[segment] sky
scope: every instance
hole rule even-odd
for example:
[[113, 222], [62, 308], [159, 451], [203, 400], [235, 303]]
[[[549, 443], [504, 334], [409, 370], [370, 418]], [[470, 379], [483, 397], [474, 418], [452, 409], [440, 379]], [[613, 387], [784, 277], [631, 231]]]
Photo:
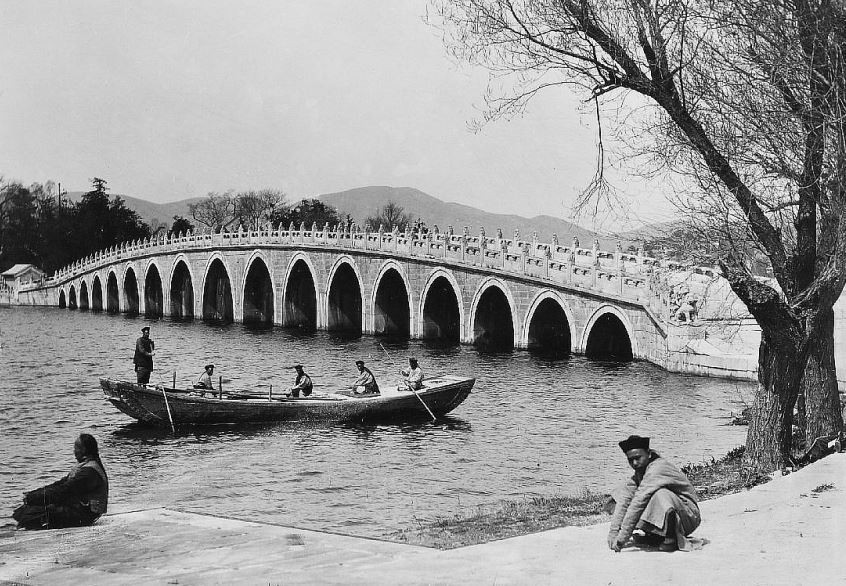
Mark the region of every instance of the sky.
[[[536, 97], [523, 117], [492, 122], [476, 133], [469, 126], [482, 115], [488, 71], [455, 61], [445, 50], [440, 31], [424, 22], [426, 0], [310, 1], [187, 1], [0, 0], [3, 33], [0, 37], [0, 176], [26, 184], [53, 180], [69, 191], [85, 191], [94, 176], [107, 179], [111, 191], [162, 203], [229, 190], [281, 188], [292, 200], [369, 185], [412, 186], [444, 201], [458, 202], [493, 212], [532, 216], [544, 213], [573, 221], [572, 204], [595, 173], [597, 136], [593, 111], [566, 89], [555, 89]], [[670, 220], [673, 211], [665, 199], [666, 184], [636, 179], [623, 169], [609, 175], [628, 203], [628, 225], [620, 215], [574, 218], [583, 226], [596, 229], [620, 229], [641, 222]]]

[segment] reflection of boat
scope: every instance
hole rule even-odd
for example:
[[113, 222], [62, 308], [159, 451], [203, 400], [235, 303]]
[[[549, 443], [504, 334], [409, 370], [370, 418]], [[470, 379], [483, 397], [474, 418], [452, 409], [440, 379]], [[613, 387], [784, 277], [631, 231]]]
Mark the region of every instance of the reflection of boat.
[[195, 425], [248, 422], [289, 421], [355, 421], [410, 420], [430, 417], [427, 407], [435, 416], [441, 416], [451, 411], [466, 399], [475, 383], [475, 379], [447, 375], [424, 379], [423, 388], [414, 393], [404, 390], [382, 389], [382, 394], [357, 396], [340, 393], [318, 394], [296, 398], [255, 393], [223, 392], [223, 396], [201, 396], [191, 390], [139, 385], [131, 382], [100, 379], [106, 399], [123, 412], [145, 424], [160, 426], [171, 426], [171, 419], [175, 425]]

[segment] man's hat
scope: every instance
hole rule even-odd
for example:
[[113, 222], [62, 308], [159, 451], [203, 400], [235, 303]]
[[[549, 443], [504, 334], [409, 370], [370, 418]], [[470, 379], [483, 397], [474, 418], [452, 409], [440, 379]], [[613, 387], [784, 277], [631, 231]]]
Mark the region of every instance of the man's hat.
[[627, 452], [633, 449], [643, 449], [648, 451], [650, 439], [649, 437], [643, 437], [635, 435], [631, 435], [626, 439], [618, 443], [623, 452]]
[[293, 366], [294, 369], [301, 370], [303, 369], [303, 366], [301, 364], [297, 364]]
[[141, 330], [142, 332], [151, 330], [149, 326], [145, 326], [141, 328]]
[[364, 361], [362, 360], [356, 360], [355, 363], [357, 365], [364, 365]]
[[205, 369], [214, 368], [214, 364], [207, 364], [206, 366], [205, 364]]
[[408, 358], [409, 362], [417, 363], [418, 362], [416, 358], [414, 357], [410, 357]]

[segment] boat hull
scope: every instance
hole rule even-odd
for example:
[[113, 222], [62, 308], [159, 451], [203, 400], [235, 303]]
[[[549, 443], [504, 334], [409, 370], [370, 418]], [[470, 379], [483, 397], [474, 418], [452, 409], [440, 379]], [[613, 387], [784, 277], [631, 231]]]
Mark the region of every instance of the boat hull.
[[424, 380], [424, 387], [415, 394], [407, 391], [394, 391], [367, 397], [344, 396], [340, 394], [314, 395], [304, 398], [271, 398], [256, 394], [246, 398], [246, 394], [234, 393], [228, 397], [224, 391], [224, 397], [204, 397], [191, 393], [187, 390], [141, 385], [126, 381], [119, 381], [103, 378], [100, 382], [106, 399], [122, 412], [146, 425], [161, 426], [198, 425], [271, 422], [348, 421], [399, 421], [432, 418], [426, 408], [438, 417], [450, 412], [466, 399], [476, 379], [444, 376]]

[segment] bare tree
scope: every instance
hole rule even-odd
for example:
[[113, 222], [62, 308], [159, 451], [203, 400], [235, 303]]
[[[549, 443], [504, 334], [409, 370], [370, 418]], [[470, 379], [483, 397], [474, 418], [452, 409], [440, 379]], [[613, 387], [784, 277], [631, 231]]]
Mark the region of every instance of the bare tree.
[[[843, 0], [715, 0], [432, 0], [434, 23], [443, 28], [448, 48], [459, 58], [490, 67], [502, 92], [489, 97], [486, 120], [519, 113], [531, 98], [547, 88], [569, 84], [584, 92], [604, 124], [609, 122], [631, 151], [658, 170], [669, 169], [684, 176], [694, 187], [683, 200], [684, 208], [699, 217], [698, 226], [715, 241], [725, 243], [717, 253], [724, 276], [762, 328], [757, 390], [746, 445], [746, 464], [770, 471], [791, 461], [793, 410], [800, 393], [807, 398], [806, 436], [809, 441], [843, 428], [834, 364], [833, 307], [846, 281], [846, 182], [846, 141], [843, 118], [846, 108], [846, 7]], [[758, 279], [750, 270], [749, 255], [757, 249], [768, 258], [774, 281]], [[601, 155], [598, 174], [584, 194], [584, 202], [604, 193]]]
[[240, 192], [235, 198], [235, 212], [240, 224], [246, 228], [255, 229], [286, 208], [284, 191], [272, 189], [261, 189], [263, 190]]
[[387, 231], [391, 231], [395, 228], [402, 229], [411, 223], [412, 217], [410, 213], [406, 213], [403, 207], [392, 201], [388, 201], [385, 205], [377, 209], [374, 215], [369, 217], [365, 220], [365, 224], [369, 224], [372, 230], [377, 230], [381, 226]]
[[189, 211], [194, 221], [215, 231], [230, 227], [237, 220], [235, 199], [232, 191], [228, 191], [223, 194], [219, 194], [215, 192], [210, 192], [205, 200], [198, 202], [189, 204]]

